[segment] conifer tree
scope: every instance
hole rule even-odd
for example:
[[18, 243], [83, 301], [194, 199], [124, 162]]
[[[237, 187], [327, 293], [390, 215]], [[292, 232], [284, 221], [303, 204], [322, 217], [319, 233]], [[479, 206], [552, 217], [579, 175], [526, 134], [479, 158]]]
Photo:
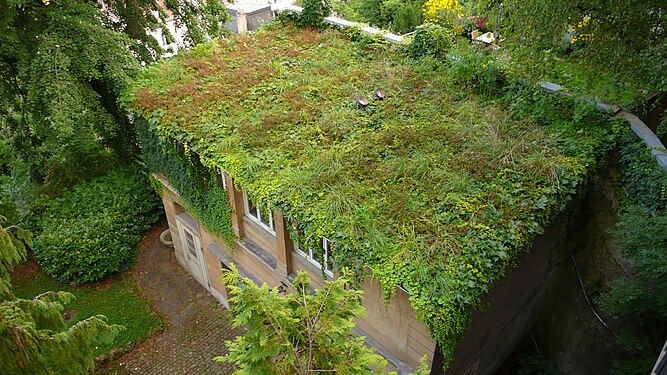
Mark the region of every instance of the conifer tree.
[[230, 308], [233, 327], [247, 326], [247, 331], [233, 341], [225, 342], [229, 351], [228, 355], [216, 358], [217, 361], [226, 361], [237, 365], [236, 375], [273, 374], [278, 375], [324, 373], [349, 374], [382, 374], [387, 361], [364, 345], [364, 338], [355, 336], [352, 330], [354, 325], [353, 319], [363, 314], [361, 299], [362, 292], [345, 288], [346, 280], [326, 281], [322, 289], [311, 290], [309, 278], [305, 272], [300, 271], [294, 281], [294, 293], [281, 295], [277, 289], [269, 289], [267, 285], [256, 286], [252, 280], [240, 276], [233, 265], [221, 278], [231, 293]]
[[[0, 369], [7, 374], [84, 374], [94, 367], [94, 349], [96, 344], [110, 342], [124, 327], [107, 324], [104, 316], [99, 315], [88, 318], [69, 328], [65, 325], [62, 315], [65, 306], [73, 297], [70, 293], [58, 292], [46, 292], [30, 300], [17, 298], [13, 295], [9, 278], [9, 274], [15, 264], [26, 258], [26, 245], [30, 245], [31, 236], [29, 232], [15, 226], [5, 228], [0, 225]], [[4, 222], [4, 217], [0, 216], [0, 224]]]

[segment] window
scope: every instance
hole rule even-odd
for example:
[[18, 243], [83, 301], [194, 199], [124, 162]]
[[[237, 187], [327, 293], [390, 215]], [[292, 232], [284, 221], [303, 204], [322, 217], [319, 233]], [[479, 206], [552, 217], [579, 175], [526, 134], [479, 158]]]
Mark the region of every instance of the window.
[[[319, 248], [315, 249], [310, 248], [306, 251], [300, 249], [297, 243], [295, 241], [295, 250], [301, 255], [305, 258], [311, 263], [321, 269], [323, 268], [324, 273], [331, 278], [333, 278], [333, 260], [330, 256], [331, 252], [331, 243], [326, 237], [322, 237]], [[324, 264], [324, 267], [321, 265]]]
[[272, 234], [275, 235], [275, 226], [272, 212], [269, 210], [264, 210], [258, 207], [244, 194], [244, 199], [245, 209], [247, 214], [250, 219], [258, 224]]
[[219, 169], [219, 173], [217, 175], [217, 181], [218, 187], [219, 187], [224, 190], [227, 191], [226, 178], [225, 179], [226, 174], [227, 173]]

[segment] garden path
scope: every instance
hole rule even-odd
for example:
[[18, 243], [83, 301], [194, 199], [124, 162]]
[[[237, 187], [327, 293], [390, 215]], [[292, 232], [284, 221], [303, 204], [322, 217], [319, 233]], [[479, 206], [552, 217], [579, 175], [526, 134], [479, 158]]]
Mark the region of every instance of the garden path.
[[140, 244], [141, 252], [135, 266], [130, 272], [144, 294], [168, 320], [169, 326], [164, 333], [155, 336], [118, 359], [118, 363], [122, 373], [149, 375], [156, 374], [229, 374], [233, 371], [231, 365], [214, 362], [212, 358], [226, 353], [224, 341], [232, 339], [241, 331], [232, 328], [229, 322], [227, 310], [178, 264], [172, 249], [159, 242], [159, 234], [167, 228], [165, 224], [153, 228], [144, 234]]

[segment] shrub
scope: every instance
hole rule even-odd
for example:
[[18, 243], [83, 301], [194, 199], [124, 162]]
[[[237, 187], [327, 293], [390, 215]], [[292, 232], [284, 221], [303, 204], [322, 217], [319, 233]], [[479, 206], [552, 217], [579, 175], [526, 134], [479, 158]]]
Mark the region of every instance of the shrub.
[[449, 30], [439, 25], [430, 23], [418, 27], [415, 31], [414, 37], [412, 42], [408, 48], [408, 53], [411, 57], [416, 58], [426, 57], [428, 56], [440, 59], [445, 59], [447, 54], [454, 44], [454, 34]]
[[[503, 63], [487, 53], [481, 52], [470, 46], [459, 48], [456, 58], [450, 65], [447, 74], [453, 84], [463, 91], [468, 91], [479, 95], [483, 95], [489, 97], [503, 93], [502, 87], [505, 85], [505, 76], [503, 72]], [[520, 94], [525, 96], [525, 91]]]
[[100, 279], [110, 273], [118, 271], [131, 259], [135, 245], [140, 241], [140, 233], [157, 220], [157, 197], [150, 187], [146, 177], [136, 165], [112, 171], [106, 175], [89, 181], [77, 184], [72, 191], [67, 192], [50, 202], [40, 221], [43, 231], [35, 238], [35, 257], [46, 272], [61, 281], [70, 281], [75, 285]]
[[328, 0], [304, 0], [304, 5], [303, 10], [297, 22], [298, 25], [302, 27], [312, 27], [320, 29], [324, 29], [326, 25], [323, 20], [326, 17], [330, 14], [331, 8]]
[[632, 133], [629, 132], [622, 138], [623, 144], [620, 150], [620, 160], [623, 183], [630, 194], [630, 199], [633, 203], [637, 203], [654, 210], [663, 210], [667, 209], [667, 172], [657, 164], [648, 147]]

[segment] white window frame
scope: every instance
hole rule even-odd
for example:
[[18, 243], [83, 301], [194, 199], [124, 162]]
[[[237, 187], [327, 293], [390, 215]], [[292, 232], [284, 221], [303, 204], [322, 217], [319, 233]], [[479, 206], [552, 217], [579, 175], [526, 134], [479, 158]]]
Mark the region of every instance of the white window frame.
[[321, 263], [317, 261], [315, 249], [309, 248], [305, 253], [295, 242], [295, 248], [296, 252], [306, 259], [306, 260], [320, 269], [323, 269], [325, 274], [329, 277], [333, 279], [334, 275], [332, 269], [329, 269], [328, 261], [331, 248], [331, 242], [327, 237], [322, 237], [321, 243], [321, 247], [323, 251], [323, 256], [324, 268]]
[[223, 190], [227, 191], [228, 190], [227, 188], [226, 177], [227, 173], [220, 168], [218, 168], [219, 173], [221, 178], [222, 186]]
[[245, 212], [247, 217], [254, 222], [274, 236], [276, 235], [275, 228], [275, 224], [273, 214], [271, 210], [268, 210], [268, 225], [262, 221], [263, 218], [261, 210], [258, 206], [252, 204], [255, 208], [251, 213], [251, 202], [247, 195], [243, 192], [244, 202], [244, 206]]

